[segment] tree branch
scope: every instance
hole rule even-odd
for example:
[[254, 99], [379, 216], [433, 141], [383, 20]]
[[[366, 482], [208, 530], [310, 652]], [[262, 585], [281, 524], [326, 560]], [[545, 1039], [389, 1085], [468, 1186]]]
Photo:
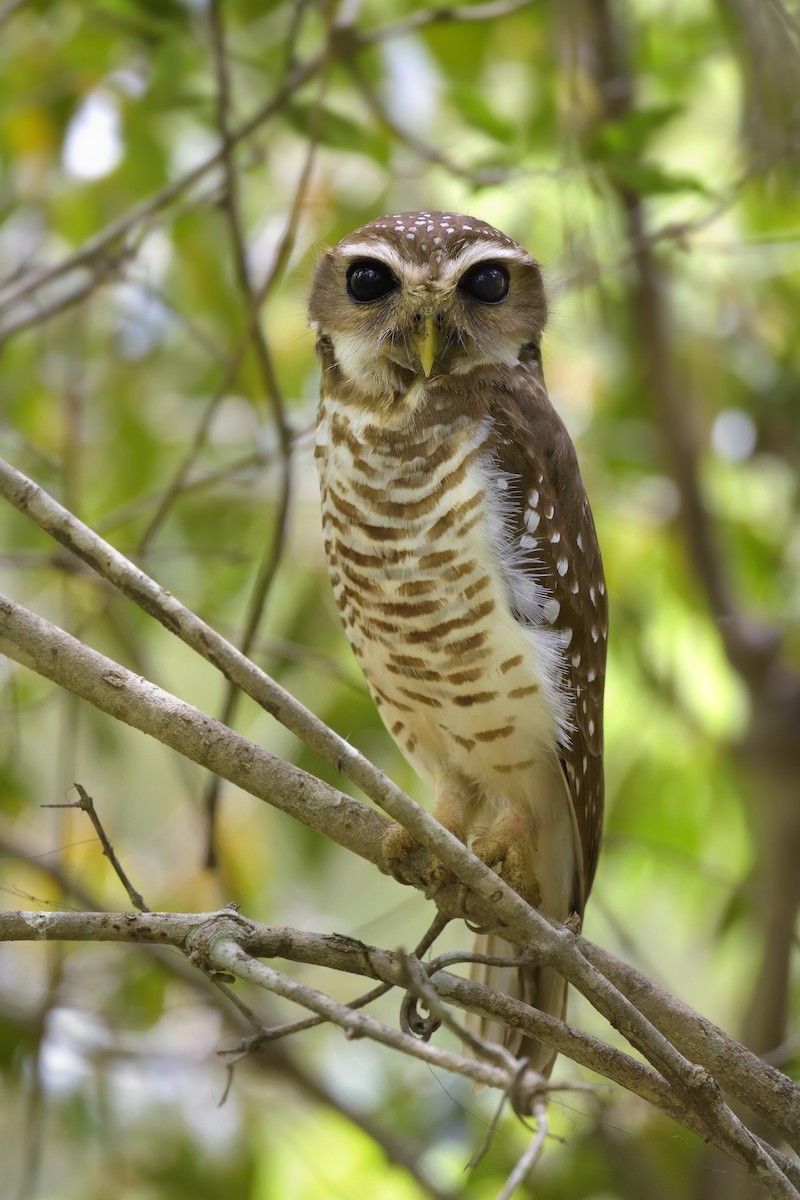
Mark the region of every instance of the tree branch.
[[140, 730], [202, 766], [217, 773], [245, 791], [265, 801], [377, 865], [381, 863], [381, 839], [386, 827], [386, 820], [367, 807], [233, 732], [200, 710], [180, 700], [91, 649], [58, 627], [0, 596], [0, 651], [122, 722]]
[[[0, 649], [125, 722], [143, 730], [208, 768], [382, 866], [381, 843], [386, 824], [378, 814], [253, 745], [203, 714], [86, 647], [62, 631], [7, 600], [0, 601]], [[462, 844], [406, 796], [392, 804], [405, 826], [472, 890], [479, 919], [529, 948], [536, 960], [553, 965], [657, 1067], [684, 1102], [706, 1122], [728, 1152], [777, 1189], [772, 1194], [783, 1197], [783, 1177], [754, 1138], [722, 1102], [713, 1078], [701, 1067], [693, 1066], [579, 950], [574, 935], [565, 927], [554, 928], [535, 909], [531, 909]], [[459, 888], [454, 884], [437, 894], [437, 904], [447, 915], [460, 915]]]
[[[179, 736], [175, 748], [207, 766], [212, 756], [224, 767], [220, 774], [311, 824], [303, 804], [298, 804], [295, 788], [313, 792], [321, 808], [312, 820], [315, 827], [381, 866], [380, 839], [386, 823], [376, 814], [246, 742], [208, 718], [83, 647], [61, 631], [6, 601], [1, 612], [11, 655], [109, 711], [172, 745], [178, 712], [193, 735], [188, 751]], [[517, 944], [533, 947], [539, 961], [549, 963], [575, 985], [661, 1071], [683, 1099], [720, 1133], [733, 1156], [746, 1155], [754, 1173], [765, 1178], [775, 1173], [752, 1137], [720, 1101], [713, 1080], [701, 1068], [693, 1067], [611, 982], [582, 954], [569, 930], [552, 927], [455, 838], [371, 766], [312, 715], [289, 698], [274, 715], [290, 717], [285, 723], [307, 732], [328, 750], [341, 745], [353, 776], [357, 773], [377, 785], [383, 808], [399, 821], [474, 893], [472, 901], [482, 922], [511, 934]], [[190, 613], [12, 468], [0, 471], [0, 481], [23, 511], [28, 511], [66, 543], [77, 542], [85, 560], [115, 581], [119, 579], [143, 607], [159, 616], [170, 629], [186, 629], [214, 663], [221, 643], [226, 659], [261, 695], [270, 698], [265, 706], [274, 713], [275, 685]], [[459, 915], [458, 888], [453, 886], [437, 895], [437, 905], [448, 915]], [[351, 824], [357, 812], [365, 814], [357, 835], [336, 817], [336, 804], [349, 806]], [[218, 741], [236, 738], [234, 753], [219, 753]], [[154, 719], [147, 702], [157, 696], [163, 709]], [[137, 698], [136, 721], [129, 700], [119, 703], [124, 690]], [[48, 637], [65, 651], [54, 656], [47, 649]], [[217, 736], [197, 737], [192, 722]], [[264, 793], [277, 779], [283, 784], [274, 795]], [[415, 864], [425, 879], [424, 855]], [[249, 765], [243, 771], [240, 754]], [[68, 657], [75, 673], [65, 667]], [[105, 682], [109, 672], [115, 686]], [[369, 826], [368, 846], [363, 843]]]
[[[132, 229], [166, 207], [222, 163], [225, 151], [222, 145], [196, 166], [115, 220], [84, 243], [71, 255], [50, 266], [35, 268], [0, 286], [0, 313], [36, 291], [78, 268], [90, 265], [101, 259], [109, 248]], [[291, 96], [320, 70], [327, 58], [324, 52], [294, 66], [275, 95], [261, 106], [229, 136], [232, 145], [245, 139], [268, 120], [282, 110]]]
[[[235, 971], [228, 951], [220, 958], [213, 947], [235, 941], [237, 952], [251, 962], [254, 957], [280, 958], [374, 979], [393, 987], [407, 986], [406, 957], [338, 934], [325, 935], [256, 923], [227, 909], [217, 913], [183, 914], [172, 913], [26, 912], [0, 913], [0, 941], [70, 940], [123, 942], [176, 947], [191, 955], [201, 945], [201, 962], [207, 958], [219, 969]], [[653, 1069], [570, 1025], [475, 982], [417, 961], [419, 969], [430, 973], [430, 984], [441, 1000], [518, 1029], [546, 1043], [583, 1066], [623, 1086], [693, 1132], [720, 1147], [721, 1139], [703, 1120], [698, 1118]], [[340, 1005], [331, 1010], [320, 992], [304, 992], [281, 975], [277, 985], [285, 994], [344, 1027], [360, 1031], [343, 1013], [353, 1011]], [[779, 1166], [796, 1185], [800, 1185], [800, 1166], [781, 1154], [770, 1151]], [[403, 1036], [391, 1031], [377, 1039], [404, 1051], [409, 1051]], [[453, 1070], [452, 1061], [438, 1058], [438, 1065]]]

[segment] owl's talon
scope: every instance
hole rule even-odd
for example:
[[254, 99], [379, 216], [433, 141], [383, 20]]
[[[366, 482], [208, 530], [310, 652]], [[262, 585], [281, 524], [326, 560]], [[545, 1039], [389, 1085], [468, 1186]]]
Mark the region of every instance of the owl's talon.
[[542, 902], [541, 889], [537, 880], [531, 875], [530, 860], [530, 852], [521, 840], [507, 837], [501, 832], [476, 838], [472, 846], [473, 852], [511, 888], [533, 907], [539, 907]]
[[460, 883], [457, 901], [458, 908], [461, 916], [469, 928], [471, 928], [470, 921], [470, 915], [468, 911], [468, 906], [471, 893], [471, 889], [464, 882]]
[[454, 881], [454, 877], [451, 871], [439, 862], [435, 860], [430, 877], [430, 881], [425, 893], [426, 899], [434, 899], [441, 889]]
[[420, 843], [402, 826], [394, 822], [386, 831], [382, 840], [382, 850], [384, 862], [388, 872], [394, 879], [403, 884], [427, 882], [425, 878], [421, 878], [418, 871], [413, 869], [409, 860], [416, 856], [421, 849]]
[[477, 925], [471, 922], [465, 917], [464, 922], [469, 931], [477, 935], [487, 935], [494, 932], [494, 927]]

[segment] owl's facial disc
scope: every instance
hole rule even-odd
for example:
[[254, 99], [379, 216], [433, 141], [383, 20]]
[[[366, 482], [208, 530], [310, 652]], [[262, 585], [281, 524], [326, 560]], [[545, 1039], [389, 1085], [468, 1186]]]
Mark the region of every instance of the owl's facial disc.
[[434, 386], [495, 364], [516, 369], [525, 346], [538, 345], [546, 319], [546, 304], [539, 266], [522, 247], [478, 219], [445, 212], [425, 212], [383, 217], [356, 230], [320, 258], [308, 313], [318, 332], [318, 345], [327, 370], [336, 367], [357, 393], [373, 401], [410, 395], [414, 404], [429, 389], [416, 387], [429, 381]]
[[438, 272], [424, 269], [411, 278], [380, 258], [362, 258], [351, 260], [345, 275], [347, 296], [352, 305], [375, 313], [375, 332], [379, 332], [377, 353], [397, 366], [429, 378], [436, 363], [439, 374], [447, 374], [469, 351], [476, 325], [481, 326], [480, 310], [501, 305], [509, 295], [510, 273], [504, 262], [491, 259], [475, 261], [459, 275], [453, 274], [443, 280]]

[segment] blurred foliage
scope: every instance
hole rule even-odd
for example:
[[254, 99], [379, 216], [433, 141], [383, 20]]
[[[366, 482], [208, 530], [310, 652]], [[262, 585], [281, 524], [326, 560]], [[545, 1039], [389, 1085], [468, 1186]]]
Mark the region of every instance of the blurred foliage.
[[[783, 632], [786, 662], [800, 667], [800, 340], [800, 234], [795, 99], [781, 107], [764, 52], [791, 64], [794, 23], [754, 44], [740, 2], [635, 0], [614, 7], [629, 32], [635, 106], [619, 121], [603, 121], [580, 47], [579, 11], [570, 3], [507, 4], [493, 20], [442, 19], [393, 38], [385, 32], [423, 10], [366, 0], [356, 30], [378, 36], [356, 50], [341, 33], [329, 58], [236, 148], [236, 163], [251, 272], [257, 286], [274, 269], [286, 229], [298, 223], [261, 316], [295, 443], [290, 528], [252, 652], [259, 664], [423, 802], [426, 797], [380, 725], [343, 638], [323, 570], [311, 442], [318, 380], [304, 302], [317, 251], [379, 213], [437, 207], [477, 213], [529, 247], [544, 262], [554, 308], [544, 356], [551, 395], [575, 437], [606, 560], [612, 622], [607, 709], [607, 836], [585, 930], [734, 1032], [740, 1024], [761, 958], [753, 818], [764, 798], [748, 782], [735, 750], [750, 721], [750, 695], [731, 667], [685, 552], [673, 483], [631, 329], [631, 261], [614, 186], [641, 196], [672, 301], [679, 366], [688, 387], [704, 493], [739, 606]], [[2, 452], [229, 637], [239, 638], [259, 561], [275, 540], [281, 475], [273, 408], [253, 350], [229, 373], [249, 315], [235, 276], [219, 169], [210, 170], [75, 271], [14, 304], [3, 301], [30, 270], [71, 256], [91, 237], [212, 155], [219, 145], [209, 19], [203, 0], [33, 0], [8, 8], [0, 34], [0, 444]], [[110, 1177], [122, 1197], [415, 1197], [427, 1194], [335, 1106], [363, 1113], [407, 1145], [440, 1188], [482, 1200], [494, 1196], [529, 1135], [509, 1119], [475, 1172], [462, 1174], [495, 1103], [414, 1064], [319, 1029], [289, 1044], [302, 1069], [239, 1067], [224, 1107], [225, 1069], [214, 1050], [232, 1041], [210, 999], [135, 948], [0, 946], [0, 1149], [12, 1195], [64, 1200], [107, 1195]], [[314, 834], [225, 785], [218, 833], [219, 869], [204, 871], [203, 773], [140, 736], [5, 664], [0, 772], [0, 881], [6, 906], [127, 904], [82, 814], [38, 807], [66, 799], [74, 779], [89, 790], [128, 871], [152, 908], [201, 911], [234, 900], [256, 919], [358, 935], [385, 945], [412, 944], [426, 925], [426, 905]], [[0, 509], [2, 589], [177, 695], [219, 713], [223, 681], [148, 618], [74, 565], [21, 516]], [[701, 1196], [705, 1147], [628, 1096], [613, 1094], [554, 1102], [554, 1133], [534, 1184], [539, 1199]], [[322, 4], [224, 0], [235, 129], [324, 50], [329, 19]], [[239, 731], [341, 787], [344, 782], [248, 701], [236, 713]], [[160, 524], [149, 527], [216, 395], [208, 430]], [[298, 975], [349, 999], [359, 988], [298, 967]], [[573, 996], [571, 1019], [607, 1038], [601, 1019]], [[61, 867], [88, 895], [69, 894], [48, 869]], [[395, 1021], [396, 998], [376, 1010]]]

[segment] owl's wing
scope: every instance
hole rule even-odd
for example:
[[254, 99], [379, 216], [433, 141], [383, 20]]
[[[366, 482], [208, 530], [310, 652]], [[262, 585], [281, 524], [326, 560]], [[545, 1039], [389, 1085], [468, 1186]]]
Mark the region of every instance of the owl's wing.
[[530, 581], [534, 603], [514, 605], [519, 622], [560, 633], [560, 652], [555, 659], [555, 671], [561, 677], [552, 681], [566, 715], [559, 740], [559, 754], [573, 808], [582, 859], [581, 908], [588, 895], [595, 873], [601, 837], [604, 795], [603, 766], [603, 705], [607, 628], [607, 601], [601, 558], [594, 523], [570, 437], [551, 404], [540, 378], [526, 372], [522, 382], [516, 373], [501, 381], [491, 400], [493, 461], [504, 482], [503, 536], [513, 555], [513, 573], [520, 572]]

